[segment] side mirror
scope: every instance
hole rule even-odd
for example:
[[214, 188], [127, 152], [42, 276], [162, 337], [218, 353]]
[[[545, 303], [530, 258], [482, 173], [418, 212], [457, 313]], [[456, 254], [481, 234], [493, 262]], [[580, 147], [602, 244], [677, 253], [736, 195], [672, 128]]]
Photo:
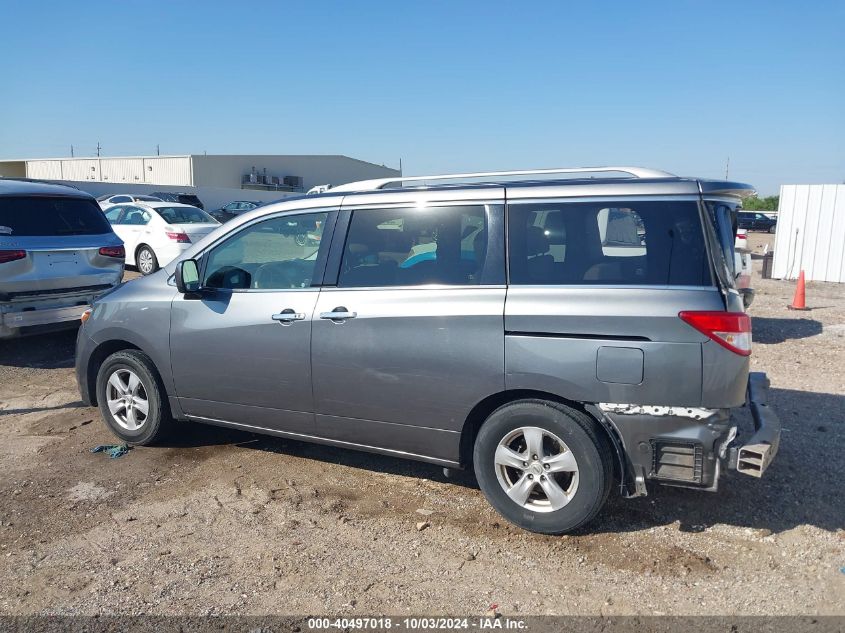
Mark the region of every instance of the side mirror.
[[177, 263], [176, 269], [174, 274], [177, 289], [180, 293], [184, 294], [197, 293], [200, 289], [199, 274], [196, 260], [188, 259]]

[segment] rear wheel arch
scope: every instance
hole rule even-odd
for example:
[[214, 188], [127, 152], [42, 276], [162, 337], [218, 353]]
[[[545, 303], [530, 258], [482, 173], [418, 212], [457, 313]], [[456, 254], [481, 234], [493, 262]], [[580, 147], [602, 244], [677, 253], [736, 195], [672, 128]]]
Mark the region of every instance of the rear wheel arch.
[[620, 464], [626, 463], [624, 452], [617, 440], [613, 435], [614, 431], [607, 428], [605, 424], [586, 408], [584, 404], [576, 401], [569, 400], [558, 395], [547, 392], [534, 390], [506, 390], [487, 397], [475, 405], [467, 417], [461, 431], [459, 454], [460, 463], [467, 468], [471, 465], [475, 440], [482, 426], [492, 413], [503, 406], [521, 400], [543, 400], [563, 405], [587, 417], [593, 423], [600, 434], [609, 444], [615, 457], [613, 468], [615, 477], [619, 480], [623, 477]]

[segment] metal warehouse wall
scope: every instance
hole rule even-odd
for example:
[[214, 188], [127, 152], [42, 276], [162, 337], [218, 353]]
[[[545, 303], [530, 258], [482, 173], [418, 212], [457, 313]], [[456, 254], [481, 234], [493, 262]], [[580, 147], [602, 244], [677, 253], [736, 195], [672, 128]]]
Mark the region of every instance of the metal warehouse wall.
[[780, 191], [777, 228], [773, 266], [773, 278], [795, 279], [803, 268], [807, 280], [845, 282], [845, 185], [783, 185]]
[[193, 176], [190, 156], [172, 156], [156, 157], [83, 158], [44, 160], [26, 160], [26, 174], [29, 178], [83, 182], [105, 182], [183, 186], [193, 186]]
[[[305, 191], [316, 185], [327, 184], [337, 185], [354, 181], [399, 176], [398, 170], [339, 155], [193, 155], [194, 186], [229, 187], [241, 188], [243, 176], [250, 173], [254, 166], [260, 175], [266, 167], [268, 176], [303, 176]], [[245, 192], [244, 199], [249, 199], [250, 194]]]

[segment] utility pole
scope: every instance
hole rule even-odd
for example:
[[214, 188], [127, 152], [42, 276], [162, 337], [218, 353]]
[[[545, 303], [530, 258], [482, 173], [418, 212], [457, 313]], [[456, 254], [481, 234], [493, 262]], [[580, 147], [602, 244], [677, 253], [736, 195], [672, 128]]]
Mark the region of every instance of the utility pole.
[[100, 154], [101, 146], [98, 140], [97, 147], [97, 155], [99, 158]]
[[730, 157], [728, 156], [727, 158], [725, 172], [725, 180], [728, 180], [729, 176], [729, 171]]

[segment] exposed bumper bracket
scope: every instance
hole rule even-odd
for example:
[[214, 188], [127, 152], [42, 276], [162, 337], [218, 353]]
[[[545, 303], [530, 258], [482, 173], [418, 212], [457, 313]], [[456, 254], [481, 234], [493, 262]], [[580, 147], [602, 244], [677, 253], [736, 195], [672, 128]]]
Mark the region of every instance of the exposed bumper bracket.
[[759, 372], [752, 372], [749, 376], [747, 394], [747, 403], [753, 419], [756, 432], [744, 445], [732, 448], [730, 462], [738, 472], [760, 478], [766, 470], [778, 452], [781, 432], [781, 424], [776, 413], [767, 403], [768, 390], [770, 383], [765, 373]]

